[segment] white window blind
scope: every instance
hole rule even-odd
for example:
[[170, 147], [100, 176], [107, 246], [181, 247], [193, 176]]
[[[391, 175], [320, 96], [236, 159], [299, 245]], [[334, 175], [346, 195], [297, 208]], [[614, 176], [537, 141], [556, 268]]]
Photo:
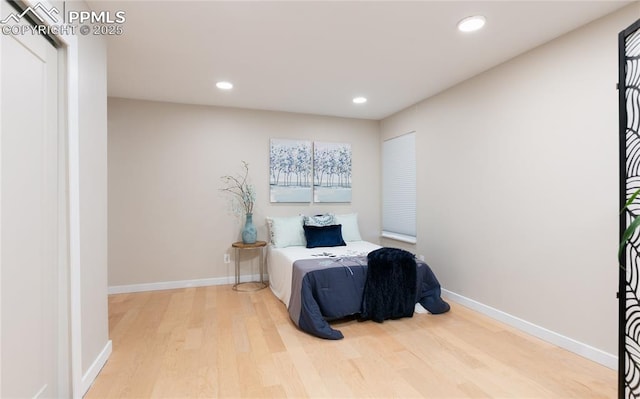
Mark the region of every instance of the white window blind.
[[412, 243], [416, 243], [416, 164], [415, 131], [407, 134], [384, 141], [383, 146], [383, 205], [382, 236]]

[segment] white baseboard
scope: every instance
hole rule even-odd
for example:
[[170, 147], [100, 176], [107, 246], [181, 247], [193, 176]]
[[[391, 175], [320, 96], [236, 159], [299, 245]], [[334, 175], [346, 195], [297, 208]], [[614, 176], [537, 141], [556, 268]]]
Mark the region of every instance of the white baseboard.
[[112, 342], [113, 341], [109, 340], [101, 352], [88, 369], [82, 378], [82, 396], [84, 396], [91, 386], [97, 377], [103, 367], [106, 363], [112, 352]]
[[442, 289], [442, 296], [485, 315], [509, 325], [529, 334], [560, 347], [603, 365], [617, 371], [618, 363], [618, 357], [591, 346], [529, 322], [471, 299], [444, 289]]
[[[213, 278], [189, 280], [172, 281], [152, 283], [146, 283], [127, 285], [112, 286], [108, 287], [108, 294], [117, 294], [150, 291], [175, 289], [195, 287], [199, 287], [217, 285], [222, 285], [233, 284], [235, 281], [235, 277], [222, 277], [218, 278]], [[244, 275], [240, 276], [240, 282], [260, 281], [259, 273], [254, 275]]]

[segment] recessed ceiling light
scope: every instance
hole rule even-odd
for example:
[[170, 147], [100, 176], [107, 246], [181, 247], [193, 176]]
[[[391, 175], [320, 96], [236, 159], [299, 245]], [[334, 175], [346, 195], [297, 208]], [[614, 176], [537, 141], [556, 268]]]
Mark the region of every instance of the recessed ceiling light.
[[233, 88], [233, 84], [229, 82], [225, 81], [220, 81], [216, 83], [216, 87], [223, 90], [229, 90]]
[[484, 26], [486, 22], [486, 18], [483, 16], [472, 16], [465, 18], [458, 23], [458, 29], [463, 32], [471, 32], [476, 31], [480, 29]]
[[364, 97], [356, 97], [351, 101], [356, 104], [362, 104], [367, 102], [367, 99]]

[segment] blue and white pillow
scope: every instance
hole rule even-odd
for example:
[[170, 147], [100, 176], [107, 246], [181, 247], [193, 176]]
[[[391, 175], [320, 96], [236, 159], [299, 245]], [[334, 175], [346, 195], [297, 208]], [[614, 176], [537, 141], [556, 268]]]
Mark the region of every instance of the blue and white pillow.
[[333, 225], [337, 224], [336, 222], [335, 215], [331, 214], [322, 214], [324, 215], [306, 216], [304, 218], [304, 226], [313, 226], [320, 227]]

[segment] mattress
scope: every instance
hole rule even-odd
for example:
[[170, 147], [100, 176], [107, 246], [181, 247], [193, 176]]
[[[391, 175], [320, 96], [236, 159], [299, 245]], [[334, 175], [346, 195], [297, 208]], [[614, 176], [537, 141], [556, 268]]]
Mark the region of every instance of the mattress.
[[379, 245], [365, 241], [354, 241], [347, 242], [347, 246], [307, 248], [302, 246], [294, 246], [282, 248], [277, 248], [270, 245], [267, 250], [267, 266], [269, 278], [269, 284], [270, 288], [276, 297], [282, 301], [288, 308], [291, 296], [291, 288], [293, 264], [296, 260], [304, 259], [325, 258], [352, 256], [365, 256], [370, 252], [379, 248]]

